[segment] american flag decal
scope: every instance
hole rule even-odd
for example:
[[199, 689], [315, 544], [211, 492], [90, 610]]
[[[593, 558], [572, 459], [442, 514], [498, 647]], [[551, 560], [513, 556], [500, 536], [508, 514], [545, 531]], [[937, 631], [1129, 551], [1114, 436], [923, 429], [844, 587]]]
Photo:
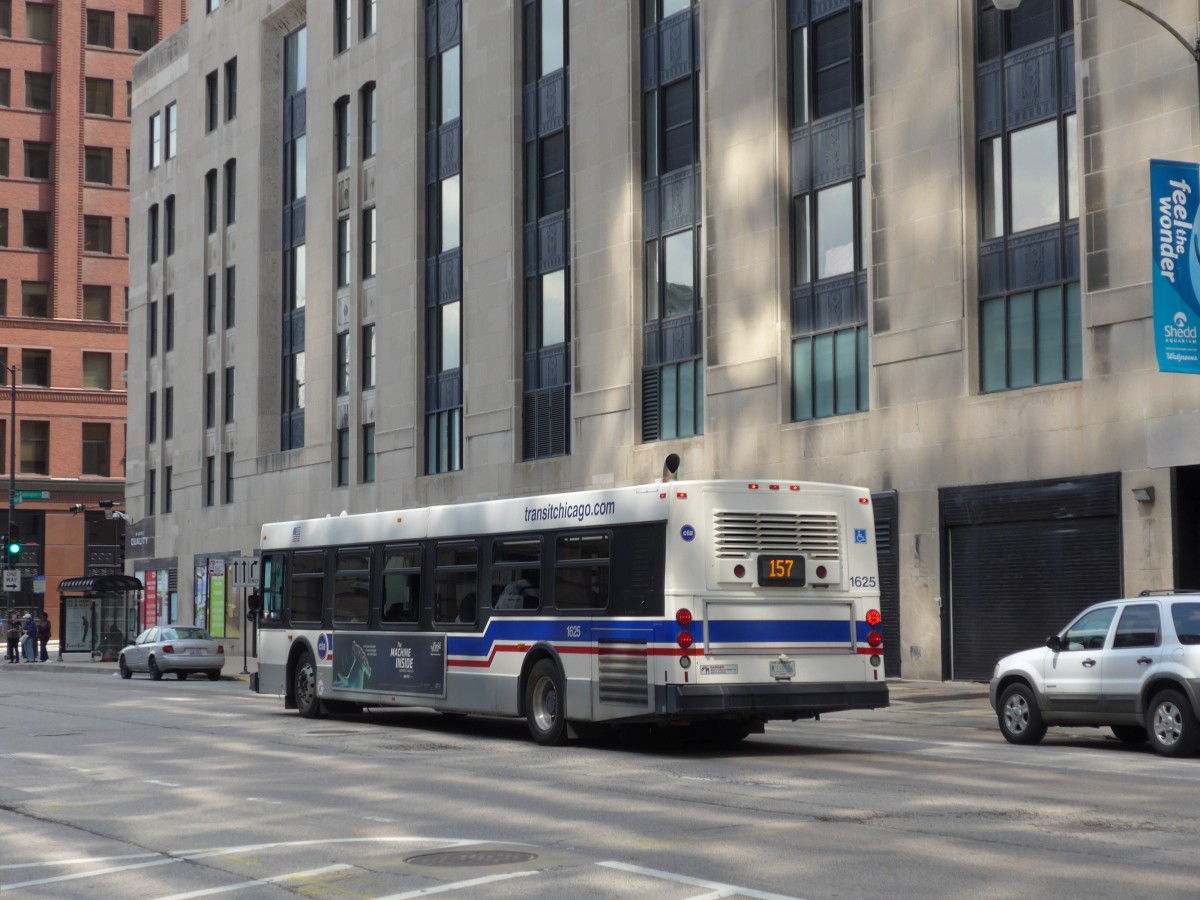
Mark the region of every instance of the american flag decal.
[[292, 530], [291, 542], [295, 543], [300, 541], [300, 534], [301, 530], [300, 526], [295, 526]]

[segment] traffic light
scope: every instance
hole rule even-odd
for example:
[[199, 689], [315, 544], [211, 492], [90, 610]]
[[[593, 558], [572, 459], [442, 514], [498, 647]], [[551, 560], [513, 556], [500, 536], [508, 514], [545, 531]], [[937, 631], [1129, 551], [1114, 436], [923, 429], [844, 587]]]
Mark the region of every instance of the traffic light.
[[14, 560], [21, 554], [21, 543], [19, 526], [14, 523], [9, 524], [8, 540], [6, 546], [8, 556], [10, 560]]

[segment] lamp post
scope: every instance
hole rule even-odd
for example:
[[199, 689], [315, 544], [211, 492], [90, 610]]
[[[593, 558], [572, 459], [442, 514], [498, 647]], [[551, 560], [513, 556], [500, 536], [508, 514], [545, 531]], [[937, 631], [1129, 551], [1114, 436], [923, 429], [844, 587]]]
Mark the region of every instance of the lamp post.
[[[1194, 43], [1190, 42], [1174, 27], [1154, 12], [1135, 0], [1116, 0], [1119, 2], [1139, 12], [1159, 25], [1174, 37], [1185, 49], [1197, 64], [1198, 89], [1200, 89], [1200, 35]], [[993, 4], [998, 11], [1011, 11], [1017, 9], [1021, 4], [1022, 0], [993, 0]]]
[[[13, 534], [14, 516], [16, 498], [15, 477], [16, 414], [16, 381], [17, 365], [5, 366], [10, 396], [9, 439], [9, 498], [7, 530], [8, 535]], [[7, 604], [6, 621], [11, 617], [11, 613], [15, 605], [15, 592], [7, 591]], [[5, 547], [5, 567], [8, 567], [10, 554]]]

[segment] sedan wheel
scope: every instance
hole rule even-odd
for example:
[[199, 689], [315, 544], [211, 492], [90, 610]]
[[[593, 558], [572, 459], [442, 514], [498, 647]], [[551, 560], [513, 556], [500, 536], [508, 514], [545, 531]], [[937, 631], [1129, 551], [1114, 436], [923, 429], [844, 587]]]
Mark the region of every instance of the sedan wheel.
[[163, 674], [159, 668], [154, 657], [150, 656], [148, 659], [148, 669], [151, 679], [156, 680], [162, 680]]
[[189, 673], [185, 671], [180, 671], [176, 673], [177, 680], [183, 681], [187, 679]]
[[130, 679], [132, 674], [132, 673], [128, 666], [124, 655], [119, 657], [118, 666], [121, 679]]

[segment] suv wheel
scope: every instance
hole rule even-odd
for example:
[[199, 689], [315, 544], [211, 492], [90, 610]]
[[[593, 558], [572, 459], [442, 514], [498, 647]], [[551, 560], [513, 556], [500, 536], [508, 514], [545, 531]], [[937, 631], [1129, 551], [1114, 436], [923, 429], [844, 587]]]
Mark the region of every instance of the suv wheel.
[[1006, 687], [1000, 697], [997, 713], [999, 726], [1003, 735], [1010, 743], [1026, 745], [1039, 743], [1045, 735], [1047, 729], [1040, 714], [1033, 691], [1024, 683], [1017, 682]]
[[1154, 696], [1147, 714], [1147, 731], [1151, 745], [1157, 753], [1167, 756], [1182, 756], [1195, 751], [1200, 733], [1200, 727], [1186, 697], [1179, 690], [1165, 689]]

